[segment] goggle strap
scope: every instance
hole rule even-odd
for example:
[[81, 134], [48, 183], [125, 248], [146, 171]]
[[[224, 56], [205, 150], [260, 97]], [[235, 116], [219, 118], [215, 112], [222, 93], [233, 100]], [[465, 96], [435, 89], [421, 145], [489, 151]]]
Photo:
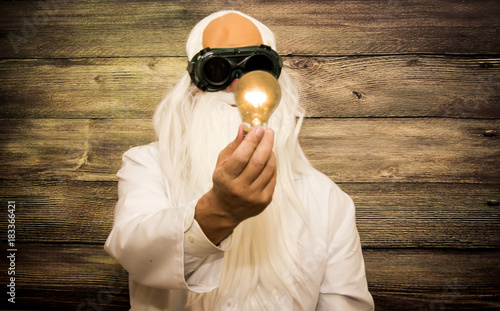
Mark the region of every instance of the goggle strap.
[[196, 53], [200, 55], [198, 56], [202, 56], [208, 52], [212, 50], [210, 49], [212, 48], [208, 47], [202, 50], [198, 53]]
[[188, 64], [186, 69], [189, 74], [193, 73], [194, 67], [194, 62], [190, 61], [188, 61]]

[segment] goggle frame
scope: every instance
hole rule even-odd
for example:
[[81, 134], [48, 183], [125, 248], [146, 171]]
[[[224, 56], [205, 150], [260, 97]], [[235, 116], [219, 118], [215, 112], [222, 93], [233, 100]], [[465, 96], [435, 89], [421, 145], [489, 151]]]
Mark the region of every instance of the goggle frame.
[[[233, 80], [239, 78], [248, 71], [245, 70], [246, 65], [251, 58], [255, 56], [265, 56], [271, 61], [273, 69], [268, 71], [276, 77], [279, 78], [283, 65], [282, 57], [269, 46], [263, 44], [259, 46], [252, 46], [232, 48], [213, 48], [207, 47], [196, 54], [188, 63], [187, 70], [193, 83], [202, 91], [215, 92], [224, 89], [231, 84]], [[231, 70], [226, 79], [220, 82], [210, 81], [205, 72], [204, 67], [208, 61], [212, 60], [216, 58], [221, 58], [231, 66]], [[233, 61], [238, 58], [241, 61]], [[266, 70], [258, 68], [256, 70]]]

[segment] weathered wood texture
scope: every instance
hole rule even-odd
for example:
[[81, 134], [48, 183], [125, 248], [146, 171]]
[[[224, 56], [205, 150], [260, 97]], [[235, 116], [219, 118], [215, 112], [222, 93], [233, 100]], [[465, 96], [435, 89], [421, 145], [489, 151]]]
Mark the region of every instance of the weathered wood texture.
[[[150, 118], [157, 104], [183, 73], [186, 64], [184, 43], [191, 27], [204, 16], [218, 9], [239, 9], [261, 20], [274, 31], [286, 69], [301, 86], [301, 99], [307, 115], [300, 138], [304, 150], [314, 166], [338, 183], [356, 201], [358, 226], [364, 250], [369, 285], [378, 310], [497, 310], [500, 306], [500, 181], [499, 177], [500, 147], [500, 2], [492, 0], [466, 1], [442, 0], [392, 1], [85, 1], [51, 0], [43, 1], [0, 1], [0, 202], [16, 201], [17, 273], [17, 303], [14, 309], [2, 293], [1, 310], [128, 310], [127, 274], [103, 250], [103, 243], [109, 233], [116, 196], [116, 175], [123, 151], [156, 139]], [[6, 248], [7, 211], [2, 207], [0, 214], [1, 252], [0, 271], [7, 271]], [[0, 272], [0, 284], [8, 285], [6, 272]]]
[[[374, 182], [370, 183], [338, 183], [346, 193], [351, 193], [357, 209], [357, 220], [363, 246], [367, 248], [411, 248], [496, 249], [500, 243], [500, 212], [498, 208], [487, 204], [498, 196], [499, 184], [417, 183], [385, 182]], [[4, 192], [0, 196], [3, 201], [13, 200], [17, 202], [18, 240], [28, 243], [58, 243], [103, 244], [112, 226], [113, 208], [116, 201], [116, 182], [102, 181], [64, 181], [22, 180], [3, 180], [1, 185]], [[7, 227], [6, 218], [1, 218], [0, 226]]]
[[[314, 166], [337, 182], [395, 182], [500, 183], [496, 169], [500, 163], [500, 142], [496, 136], [488, 137], [488, 131], [499, 129], [500, 120], [446, 119], [358, 119], [308, 119], [304, 124], [301, 138], [302, 146]], [[4, 119], [2, 123], [2, 157], [4, 165], [0, 169], [3, 178], [24, 180], [31, 179], [71, 179], [91, 181], [116, 180], [115, 174], [121, 164], [121, 155], [131, 147], [154, 141], [155, 135], [151, 128], [151, 120], [119, 119]]]
[[[491, 57], [467, 58], [451, 56], [406, 55], [401, 56], [353, 57], [285, 57], [285, 67], [296, 79], [303, 89], [301, 98], [308, 117], [439, 117], [500, 118], [498, 104], [500, 97], [500, 59]], [[4, 103], [0, 109], [0, 117], [19, 118], [150, 118], [161, 97], [174, 85], [185, 69], [187, 59], [176, 57], [126, 58], [33, 59], [12, 59], [0, 60], [0, 99]]]
[[478, 54], [498, 54], [500, 50], [500, 39], [498, 35], [500, 5], [494, 0], [465, 1], [447, 0], [430, 1], [426, 0], [410, 1], [378, 0], [366, 1], [248, 1], [244, 0], [226, 1], [83, 1], [56, 0], [45, 1], [45, 5], [32, 1], [0, 2], [0, 11], [4, 13], [0, 25], [1, 32], [0, 53], [8, 57], [23, 58], [85, 57], [176, 56], [185, 54], [184, 45], [187, 35], [196, 22], [210, 13], [222, 9], [239, 9], [257, 18], [272, 29], [279, 40], [278, 47], [281, 54], [334, 55], [359, 55], [415, 53]]
[[[375, 299], [379, 310], [394, 310], [394, 306], [398, 305], [398, 310], [442, 310], [441, 306], [446, 304], [447, 310], [494, 310], [500, 306], [498, 302], [498, 283], [490, 276], [500, 273], [500, 266], [496, 265], [500, 251], [464, 251], [416, 250], [365, 250], [364, 254], [370, 287], [379, 294]], [[19, 250], [18, 264], [25, 268], [19, 272], [19, 298], [29, 310], [127, 310], [128, 300], [126, 291], [127, 273], [113, 262], [99, 245], [46, 244], [22, 244]], [[43, 257], [53, 259], [40, 266], [40, 261]], [[439, 264], [446, 260], [446, 265]]]

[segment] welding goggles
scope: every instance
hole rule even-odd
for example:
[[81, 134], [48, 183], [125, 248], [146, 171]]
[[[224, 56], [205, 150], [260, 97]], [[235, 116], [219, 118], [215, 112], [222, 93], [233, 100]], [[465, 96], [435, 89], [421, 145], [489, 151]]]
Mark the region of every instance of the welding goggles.
[[282, 64], [282, 59], [270, 46], [263, 45], [235, 48], [216, 48], [212, 49], [208, 47], [197, 53], [188, 63], [187, 70], [194, 84], [200, 89], [204, 91], [214, 92], [225, 89], [235, 79], [239, 78], [245, 73], [256, 70], [263, 70], [269, 72], [278, 78], [281, 72]]

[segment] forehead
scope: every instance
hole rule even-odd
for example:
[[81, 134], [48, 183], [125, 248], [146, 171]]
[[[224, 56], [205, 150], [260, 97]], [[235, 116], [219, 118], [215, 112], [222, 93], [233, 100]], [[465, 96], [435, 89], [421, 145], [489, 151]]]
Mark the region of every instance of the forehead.
[[257, 46], [263, 43], [262, 37], [259, 30], [255, 24], [247, 18], [237, 13], [229, 13], [211, 21], [204, 30], [202, 40], [203, 48], [209, 47], [212, 48], [227, 48], [249, 46]]

